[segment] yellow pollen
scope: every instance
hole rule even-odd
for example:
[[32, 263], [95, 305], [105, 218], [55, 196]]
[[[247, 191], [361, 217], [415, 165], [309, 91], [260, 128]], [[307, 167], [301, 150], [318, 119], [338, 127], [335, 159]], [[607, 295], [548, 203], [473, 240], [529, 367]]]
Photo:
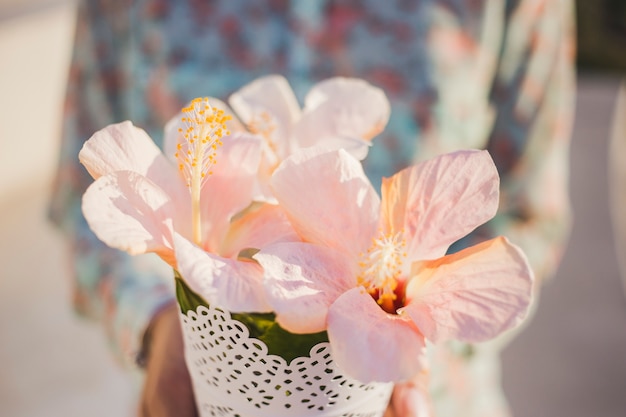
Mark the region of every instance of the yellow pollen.
[[358, 284], [364, 286], [370, 294], [377, 296], [377, 302], [382, 306], [387, 306], [393, 303], [397, 298], [395, 291], [398, 286], [398, 280], [402, 272], [402, 268], [403, 260], [407, 255], [405, 251], [406, 243], [402, 232], [394, 234], [390, 233], [385, 234], [381, 233], [378, 237], [372, 239], [372, 244], [366, 253], [361, 254], [362, 259], [359, 263], [360, 273], [357, 277]]
[[207, 179], [212, 173], [211, 169], [216, 162], [217, 148], [222, 145], [222, 138], [230, 134], [226, 126], [226, 122], [231, 119], [231, 115], [226, 115], [223, 110], [217, 109], [211, 106], [207, 98], [197, 98], [191, 101], [190, 105], [182, 109], [184, 116], [180, 119], [186, 127], [178, 129], [179, 137], [175, 156], [178, 162], [179, 169], [186, 181], [192, 197], [192, 215], [194, 242], [200, 245], [202, 236], [200, 210], [200, 192]]

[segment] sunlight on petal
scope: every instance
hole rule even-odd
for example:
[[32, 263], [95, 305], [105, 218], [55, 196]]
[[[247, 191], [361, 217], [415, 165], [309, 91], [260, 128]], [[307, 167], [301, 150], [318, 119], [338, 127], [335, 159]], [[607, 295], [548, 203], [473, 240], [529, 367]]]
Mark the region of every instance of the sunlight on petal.
[[328, 307], [341, 294], [355, 285], [354, 272], [346, 259], [337, 252], [324, 247], [305, 243], [297, 242], [293, 243], [279, 243], [265, 247], [253, 257], [263, 266], [265, 273], [265, 285], [269, 301], [277, 315], [277, 322], [286, 329], [294, 333], [312, 333], [325, 330]]
[[79, 154], [80, 161], [95, 179], [112, 172], [126, 170], [135, 172], [144, 176], [161, 188], [171, 199], [176, 208], [176, 226], [178, 230], [187, 232], [190, 228], [190, 224], [187, 218], [187, 214], [190, 209], [188, 192], [176, 168], [171, 164], [144, 130], [135, 127], [131, 122], [127, 121], [117, 124], [110, 125], [94, 134], [83, 146]]
[[401, 314], [407, 313], [426, 337], [434, 342], [451, 339], [472, 342], [484, 341], [520, 324], [525, 317], [532, 298], [533, 277], [525, 256], [519, 249], [504, 238], [500, 237], [431, 262], [424, 262], [422, 269], [407, 287], [408, 305], [400, 310]]
[[304, 240], [337, 249], [352, 255], [353, 259], [357, 259], [360, 253], [367, 248], [378, 227], [380, 199], [364, 173], [361, 164], [343, 150], [320, 153], [319, 149], [312, 148], [295, 154], [283, 162], [272, 178], [272, 188], [279, 203], [285, 210], [294, 227]]
[[201, 192], [201, 201], [203, 240], [206, 250], [215, 251], [221, 246], [230, 225], [230, 221], [233, 216], [250, 205], [255, 189], [256, 175], [260, 162], [262, 143], [258, 137], [245, 133], [236, 133], [224, 139], [224, 144], [220, 150], [217, 162], [213, 170], [214, 174], [210, 176]]
[[[341, 140], [358, 140], [369, 141], [383, 130], [390, 118], [390, 104], [383, 91], [360, 79], [336, 77], [317, 83], [309, 92], [305, 99], [305, 107], [302, 117], [294, 127], [294, 135], [300, 147], [308, 147], [324, 143], [336, 149], [343, 144]], [[352, 155], [359, 159], [363, 159], [367, 153], [367, 147], [360, 146], [351, 148], [356, 152]]]
[[99, 178], [88, 188], [83, 197], [82, 208], [85, 217], [90, 227], [99, 238], [108, 245], [128, 252], [133, 255], [149, 252], [155, 252], [171, 265], [174, 265], [172, 236], [173, 230], [173, 208], [170, 198], [160, 188], [143, 176], [134, 172], [126, 171], [118, 171]]
[[227, 235], [222, 245], [221, 251], [222, 255], [229, 257], [236, 256], [242, 249], [251, 248], [262, 248], [272, 243], [292, 241], [290, 242], [300, 241], [299, 237], [293, 229], [284, 212], [279, 206], [268, 204], [260, 204], [246, 209], [243, 214], [232, 221]]
[[499, 178], [495, 165], [486, 151], [459, 151], [454, 153], [443, 155], [406, 169], [389, 178], [383, 179], [382, 192], [382, 216], [388, 231], [393, 232], [403, 231], [408, 238], [408, 256], [410, 260], [422, 260], [435, 259], [444, 255], [450, 245], [493, 217], [496, 213], [499, 201]]
[[95, 133], [83, 146], [79, 154], [79, 159], [94, 179], [115, 171], [126, 170], [133, 171], [146, 176], [153, 167], [159, 169], [167, 169], [167, 163], [160, 150], [144, 130], [136, 127], [129, 120], [121, 123], [110, 125]]
[[362, 287], [356, 287], [345, 293], [334, 302], [328, 313], [328, 333], [334, 358], [340, 368], [353, 377], [365, 383], [373, 381], [383, 382], [411, 380], [425, 365], [425, 350], [424, 339], [409, 319], [385, 313]]
[[186, 239], [176, 234], [174, 238], [178, 270], [190, 288], [201, 296], [212, 306], [223, 308], [232, 312], [267, 312], [272, 311], [265, 298], [262, 281], [263, 277], [263, 270], [257, 263], [223, 258], [217, 255], [206, 252]]
[[275, 126], [272, 141], [275, 146], [275, 150], [281, 159], [286, 157], [292, 150], [290, 146], [291, 127], [300, 118], [301, 110], [295, 95], [286, 79], [279, 75], [270, 75], [259, 78], [243, 87], [229, 97], [229, 103], [233, 109], [239, 116], [244, 124], [251, 126], [261, 117], [265, 116], [269, 117], [268, 122]]

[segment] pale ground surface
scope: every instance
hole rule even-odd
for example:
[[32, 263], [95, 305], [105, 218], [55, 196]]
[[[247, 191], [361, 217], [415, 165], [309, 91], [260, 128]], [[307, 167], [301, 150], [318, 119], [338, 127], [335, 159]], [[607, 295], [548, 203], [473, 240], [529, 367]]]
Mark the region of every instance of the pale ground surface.
[[[608, 163], [609, 135], [614, 104], [619, 83], [617, 79], [604, 79], [580, 77], [577, 108], [571, 156], [571, 195], [575, 219], [571, 240], [560, 269], [554, 281], [543, 289], [539, 307], [533, 321], [521, 336], [513, 342], [504, 355], [504, 380], [510, 401], [518, 417], [626, 417], [626, 303], [613, 242], [614, 237], [609, 214]], [[622, 167], [626, 164], [626, 154], [614, 155]], [[626, 181], [615, 185], [626, 194]], [[622, 220], [626, 212], [621, 212]], [[622, 260], [626, 253], [621, 253]]]
[[[65, 277], [61, 237], [45, 222], [44, 213], [50, 176], [54, 166], [58, 118], [71, 33], [72, 9], [64, 1], [39, 13], [2, 19], [2, 11], [18, 1], [0, 0], [0, 205], [0, 417], [34, 417], [131, 416], [133, 407], [132, 386], [108, 355], [104, 337], [98, 328], [73, 316], [69, 301], [69, 283]], [[572, 149], [572, 197], [576, 219], [571, 241], [556, 280], [546, 287], [534, 321], [508, 348], [504, 356], [505, 387], [517, 417], [626, 417], [626, 301], [620, 281], [608, 209], [607, 160], [610, 121], [618, 83], [615, 79], [580, 78], [576, 126]]]
[[69, 284], [64, 272], [65, 264], [61, 237], [45, 220], [45, 207], [49, 191], [49, 181], [55, 167], [62, 95], [64, 90], [74, 18], [74, 9], [70, 2], [38, 0], [29, 5], [21, 0], [0, 0], [0, 417], [121, 417], [132, 416], [134, 396], [132, 385], [110, 356], [104, 336], [98, 327], [77, 318], [71, 310]]

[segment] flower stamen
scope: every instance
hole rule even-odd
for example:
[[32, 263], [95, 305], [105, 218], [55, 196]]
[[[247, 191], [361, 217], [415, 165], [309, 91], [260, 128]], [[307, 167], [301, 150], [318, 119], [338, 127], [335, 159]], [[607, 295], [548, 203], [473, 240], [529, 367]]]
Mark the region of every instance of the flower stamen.
[[385, 234], [381, 233], [379, 237], [372, 239], [372, 244], [366, 253], [361, 254], [362, 260], [358, 263], [361, 271], [357, 278], [358, 284], [363, 286], [376, 300], [379, 305], [386, 311], [390, 313], [395, 313], [395, 303], [398, 297], [396, 292], [402, 271], [403, 259], [408, 255], [405, 251], [406, 243], [402, 232], [394, 234], [390, 233]]
[[186, 181], [191, 194], [192, 206], [193, 239], [196, 244], [201, 245], [202, 236], [200, 202], [200, 194], [203, 186], [212, 172], [212, 168], [217, 162], [216, 156], [218, 147], [222, 146], [222, 138], [230, 134], [226, 126], [226, 122], [231, 119], [231, 115], [226, 115], [224, 111], [211, 106], [207, 98], [195, 98], [188, 106], [182, 109], [183, 115], [182, 120], [184, 127], [179, 128], [179, 141], [175, 155], [178, 162], [179, 169]]

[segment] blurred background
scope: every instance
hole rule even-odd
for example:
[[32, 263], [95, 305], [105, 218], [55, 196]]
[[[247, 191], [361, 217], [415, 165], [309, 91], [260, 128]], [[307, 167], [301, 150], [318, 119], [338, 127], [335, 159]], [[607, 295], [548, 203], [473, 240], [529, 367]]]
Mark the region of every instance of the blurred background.
[[[73, 31], [75, 5], [69, 0], [0, 0], [0, 417], [79, 416], [129, 416], [134, 396], [132, 385], [112, 360], [101, 329], [76, 317], [71, 310], [69, 282], [64, 276], [65, 262], [61, 236], [46, 222], [45, 213], [50, 181], [55, 168], [61, 113]], [[575, 217], [573, 233], [557, 277], [544, 288], [535, 318], [504, 353], [504, 385], [516, 417], [626, 417], [626, 299], [619, 264], [626, 266], [626, 246], [619, 240], [626, 236], [626, 102], [617, 106], [621, 82], [626, 81], [626, 0], [581, 0], [577, 1], [578, 59], [578, 94], [571, 154], [571, 196]]]

